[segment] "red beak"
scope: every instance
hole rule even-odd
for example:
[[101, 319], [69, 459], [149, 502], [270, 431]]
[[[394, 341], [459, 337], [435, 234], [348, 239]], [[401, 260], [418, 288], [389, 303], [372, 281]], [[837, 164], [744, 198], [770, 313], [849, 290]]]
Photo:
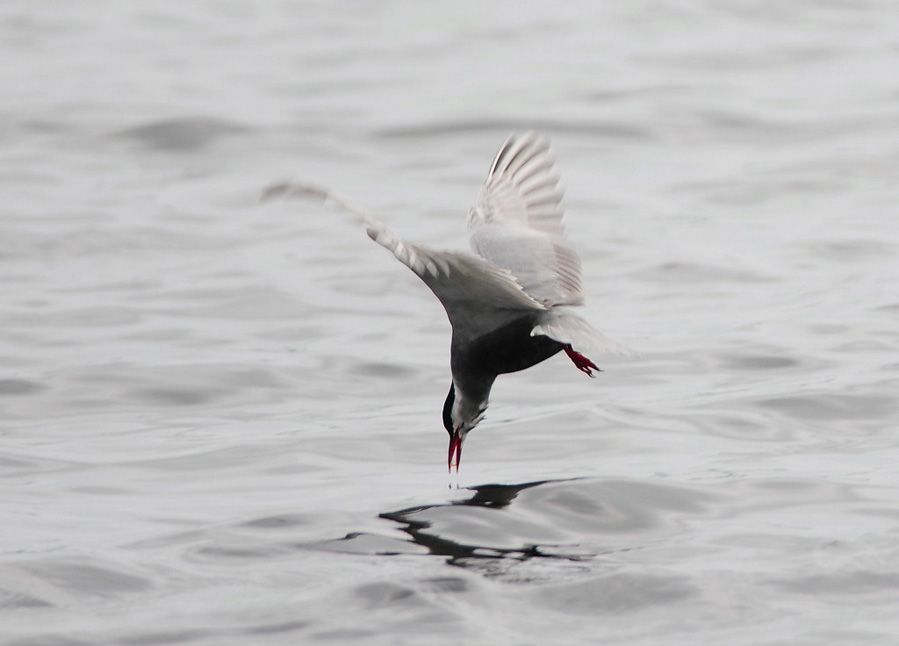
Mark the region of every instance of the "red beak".
[[448, 470], [452, 471], [454, 460], [457, 474], [461, 460], [462, 442], [462, 435], [457, 431], [450, 436], [448, 455]]

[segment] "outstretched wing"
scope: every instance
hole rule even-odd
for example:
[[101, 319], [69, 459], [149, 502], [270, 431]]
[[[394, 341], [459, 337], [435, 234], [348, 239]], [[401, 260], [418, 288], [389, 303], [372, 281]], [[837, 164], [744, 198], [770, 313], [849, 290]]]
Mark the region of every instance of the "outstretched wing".
[[393, 253], [395, 257], [421, 278], [443, 304], [454, 328], [478, 327], [477, 322], [486, 320], [491, 310], [528, 310], [541, 311], [547, 308], [527, 294], [511, 273], [469, 253], [438, 250], [434, 250], [396, 238], [382, 223], [370, 219], [366, 224], [369, 237]]
[[263, 194], [263, 200], [279, 196], [317, 198], [352, 214], [364, 225], [370, 238], [385, 248], [423, 280], [444, 306], [455, 333], [463, 337], [474, 336], [491, 328], [517, 311], [542, 311], [547, 307], [528, 295], [510, 272], [477, 256], [463, 252], [435, 250], [397, 238], [383, 223], [320, 187], [305, 184], [287, 183], [269, 187]]
[[510, 136], [497, 153], [475, 206], [468, 217], [472, 250], [489, 262], [510, 272], [529, 295], [546, 306], [582, 304], [584, 300], [580, 258], [564, 237], [562, 194], [547, 141], [533, 132]]

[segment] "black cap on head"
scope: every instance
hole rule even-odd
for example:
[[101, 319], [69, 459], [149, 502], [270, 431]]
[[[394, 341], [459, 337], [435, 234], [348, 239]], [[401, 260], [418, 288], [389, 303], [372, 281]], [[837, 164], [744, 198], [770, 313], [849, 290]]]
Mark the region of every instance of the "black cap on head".
[[444, 427], [451, 436], [453, 435], [452, 409], [455, 398], [454, 384], [451, 383], [448, 394], [445, 401], [442, 414]]

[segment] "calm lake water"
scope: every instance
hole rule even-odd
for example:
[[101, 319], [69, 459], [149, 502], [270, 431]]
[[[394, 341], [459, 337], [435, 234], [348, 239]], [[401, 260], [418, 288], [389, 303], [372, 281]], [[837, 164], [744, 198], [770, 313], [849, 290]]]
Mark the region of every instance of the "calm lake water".
[[[0, 6], [0, 639], [4, 645], [187, 644], [717, 644], [742, 645], [897, 644], [899, 616], [899, 6], [890, 2], [654, 1], [521, 5], [517, 3], [308, 2], [46, 3], [10, 0]], [[498, 381], [485, 422], [468, 438], [461, 475], [448, 477], [440, 411], [449, 382], [449, 328], [441, 307], [420, 282], [340, 214], [297, 202], [259, 204], [260, 189], [275, 180], [300, 179], [328, 185], [375, 212], [403, 236], [434, 245], [467, 247], [465, 219], [497, 147], [510, 132], [534, 128], [551, 138], [567, 192], [567, 227], [583, 257], [589, 318], [608, 335], [640, 351], [638, 359], [593, 357], [606, 371], [590, 381], [562, 357]]]

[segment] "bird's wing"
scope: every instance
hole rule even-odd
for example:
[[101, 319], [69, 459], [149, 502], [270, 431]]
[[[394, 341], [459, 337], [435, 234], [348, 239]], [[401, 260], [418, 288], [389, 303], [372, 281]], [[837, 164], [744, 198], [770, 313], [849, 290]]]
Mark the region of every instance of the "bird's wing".
[[545, 306], [528, 295], [510, 272], [494, 265], [482, 258], [465, 252], [435, 250], [397, 238], [383, 223], [320, 187], [302, 184], [288, 183], [269, 187], [263, 194], [263, 199], [281, 196], [317, 198], [352, 214], [364, 225], [370, 238], [385, 248], [423, 280], [444, 306], [455, 332], [476, 334], [476, 328], [509, 316], [509, 311], [544, 311]]
[[511, 272], [529, 295], [545, 305], [579, 305], [584, 301], [580, 258], [564, 236], [562, 194], [547, 141], [534, 132], [510, 136], [497, 153], [476, 203], [469, 216], [469, 224], [472, 250], [488, 261]]
[[465, 324], [479, 316], [486, 316], [488, 310], [545, 310], [544, 306], [526, 293], [510, 272], [469, 253], [438, 250], [434, 250], [396, 238], [383, 224], [369, 221], [367, 225], [367, 233], [373, 240], [393, 253], [395, 257], [421, 278], [443, 304], [453, 325]]

